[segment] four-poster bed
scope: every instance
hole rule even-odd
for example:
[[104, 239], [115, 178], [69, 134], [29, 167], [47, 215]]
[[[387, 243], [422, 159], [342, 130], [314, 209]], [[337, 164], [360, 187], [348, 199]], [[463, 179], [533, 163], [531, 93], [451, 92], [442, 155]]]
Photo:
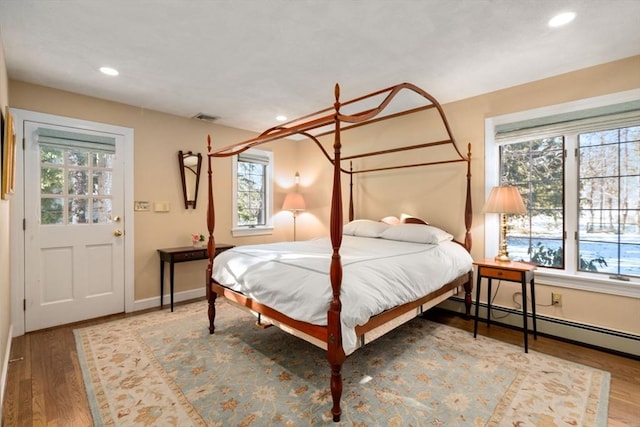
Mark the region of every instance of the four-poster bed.
[[[335, 101], [334, 106], [267, 130], [258, 137], [214, 150], [208, 137], [208, 204], [207, 217], [209, 262], [206, 273], [209, 324], [210, 334], [215, 332], [215, 300], [220, 295], [235, 304], [267, 318], [270, 323], [326, 349], [331, 371], [330, 387], [333, 403], [331, 411], [334, 421], [339, 421], [341, 415], [340, 400], [342, 392], [342, 365], [347, 355], [366, 342], [409, 320], [464, 288], [466, 311], [468, 317], [471, 305], [472, 273], [471, 260], [468, 252], [471, 246], [470, 143], [465, 157], [457, 147], [442, 108], [431, 95], [412, 84], [404, 83], [344, 102], [340, 101], [339, 85], [335, 86]], [[213, 191], [212, 158], [234, 156], [252, 147], [292, 136], [303, 136], [314, 142], [333, 166], [333, 181], [330, 220], [330, 241], [294, 242], [294, 247], [282, 247], [277, 244], [233, 249], [224, 253], [213, 262], [215, 218]], [[466, 163], [465, 234], [463, 243], [452, 242], [449, 234], [428, 225], [409, 224], [405, 228], [354, 220], [353, 190], [349, 196], [349, 223], [344, 226], [341, 174], [350, 176], [349, 189], [353, 187], [353, 175], [413, 167], [437, 165], [458, 162]], [[433, 108], [448, 137], [440, 140], [346, 156], [342, 156], [342, 134], [345, 130]], [[433, 147], [449, 147], [452, 153], [450, 158], [356, 170], [343, 168], [341, 162], [414, 150], [427, 150]], [[233, 281], [251, 269], [252, 259], [263, 266], [268, 260], [286, 269], [274, 277], [292, 277], [294, 281], [278, 292], [269, 286], [275, 282], [265, 271], [257, 270], [252, 279]], [[423, 264], [447, 264], [451, 269], [444, 273], [428, 270], [417, 275], [428, 278], [429, 283], [406, 286], [401, 278], [379, 276], [380, 271], [401, 271], [400, 277], [412, 276]], [[302, 314], [278, 302], [289, 298], [290, 294], [306, 292], [304, 288], [312, 290], [309, 299], [319, 303], [314, 315]], [[404, 90], [419, 95], [424, 104], [398, 112], [383, 114], [393, 99]], [[342, 107], [375, 102], [379, 97], [383, 100], [376, 106], [351, 114], [341, 113]], [[351, 304], [368, 299], [379, 301], [379, 307], [358, 307], [359, 316], [350, 314]], [[334, 139], [332, 157], [322, 145], [319, 138], [332, 135]], [[356, 294], [369, 286], [375, 289], [372, 297]], [[308, 252], [307, 260], [291, 260], [304, 249]], [[313, 309], [296, 300], [294, 305], [301, 306], [307, 314]], [[427, 262], [424, 254], [434, 254], [438, 262]], [[383, 258], [403, 265], [381, 265]], [[261, 279], [265, 281], [250, 289], [249, 282]], [[234, 263], [239, 264], [243, 274], [231, 270]], [[403, 288], [403, 295], [395, 296], [393, 288]], [[371, 278], [366, 274], [373, 269], [378, 276]], [[414, 264], [405, 264], [415, 257], [418, 267]], [[384, 287], [386, 281], [392, 289]]]

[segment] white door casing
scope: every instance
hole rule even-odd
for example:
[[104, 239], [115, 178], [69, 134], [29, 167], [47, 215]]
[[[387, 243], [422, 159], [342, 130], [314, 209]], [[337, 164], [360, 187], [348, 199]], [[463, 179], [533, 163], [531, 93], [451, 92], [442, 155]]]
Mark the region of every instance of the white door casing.
[[[15, 215], [12, 210], [12, 254], [25, 254], [12, 262], [12, 280], [12, 318], [15, 336], [25, 332], [133, 309], [133, 202], [132, 191], [133, 129], [17, 110], [13, 115], [24, 139], [24, 151], [18, 157], [18, 183], [15, 196], [21, 195], [22, 215]], [[96, 212], [79, 219], [71, 217], [69, 208], [61, 209], [65, 220], [42, 225], [40, 186], [41, 167], [38, 129], [50, 129], [88, 135], [106, 136], [115, 141], [115, 155], [107, 173], [112, 184], [106, 193], [110, 208], [100, 217]], [[16, 216], [24, 219], [25, 228], [14, 226]], [[91, 188], [84, 200], [88, 205], [94, 203]], [[101, 170], [91, 170], [86, 176], [100, 175]], [[97, 178], [88, 184], [90, 188], [96, 186]], [[64, 169], [64, 174], [70, 174], [70, 170]], [[69, 194], [67, 202], [75, 196]]]

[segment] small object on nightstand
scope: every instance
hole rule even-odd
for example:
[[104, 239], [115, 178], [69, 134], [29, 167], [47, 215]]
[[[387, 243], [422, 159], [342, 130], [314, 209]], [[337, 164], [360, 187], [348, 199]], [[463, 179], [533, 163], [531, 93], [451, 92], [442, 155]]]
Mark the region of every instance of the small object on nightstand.
[[532, 309], [533, 333], [534, 339], [537, 339], [535, 296], [534, 275], [535, 265], [517, 261], [502, 262], [491, 259], [485, 259], [480, 261], [474, 261], [473, 265], [477, 265], [476, 297], [476, 306], [474, 322], [474, 339], [477, 335], [477, 328], [479, 317], [479, 305], [481, 282], [482, 277], [487, 279], [488, 287], [487, 296], [487, 325], [490, 326], [491, 322], [491, 293], [492, 279], [504, 280], [521, 283], [522, 289], [523, 330], [524, 334], [524, 350], [528, 354], [528, 336], [527, 313], [527, 293], [526, 289], [527, 281], [530, 285]]
[[[179, 247], [175, 248], [158, 249], [160, 260], [160, 308], [162, 309], [163, 305], [164, 289], [164, 272], [165, 268], [164, 263], [167, 262], [170, 264], [170, 302], [171, 312], [173, 312], [174, 282], [174, 264], [184, 262], [208, 259], [208, 251], [207, 247], [200, 248], [190, 247]], [[216, 244], [214, 257], [224, 251], [234, 247], [234, 245], [220, 243], [222, 244]]]

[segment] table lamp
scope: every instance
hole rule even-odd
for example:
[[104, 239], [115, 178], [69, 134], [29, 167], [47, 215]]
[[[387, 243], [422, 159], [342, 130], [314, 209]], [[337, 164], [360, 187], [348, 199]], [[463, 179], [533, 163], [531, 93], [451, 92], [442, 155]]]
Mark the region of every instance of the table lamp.
[[492, 189], [483, 210], [486, 213], [499, 213], [501, 216], [501, 234], [499, 252], [495, 259], [496, 261], [509, 262], [510, 260], [507, 249], [507, 223], [506, 214], [523, 214], [527, 212], [521, 196], [517, 188], [513, 186], [497, 186]]

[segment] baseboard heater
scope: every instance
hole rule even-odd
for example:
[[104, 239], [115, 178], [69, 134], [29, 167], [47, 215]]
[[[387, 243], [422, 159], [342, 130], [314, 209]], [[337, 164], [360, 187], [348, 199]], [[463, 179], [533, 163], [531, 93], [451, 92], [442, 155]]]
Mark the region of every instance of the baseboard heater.
[[[575, 344], [589, 347], [630, 358], [640, 360], [640, 336], [610, 329], [537, 314], [537, 328], [538, 334], [551, 337]], [[508, 327], [522, 328], [522, 310], [500, 306], [492, 305], [492, 323]], [[454, 295], [437, 306], [437, 308], [458, 313], [464, 313], [464, 300]], [[487, 309], [487, 304], [480, 302], [480, 319], [486, 319]], [[473, 302], [472, 316], [475, 312], [475, 302]], [[528, 327], [532, 329], [532, 322], [528, 321]], [[532, 315], [529, 310], [528, 316], [530, 320]]]

